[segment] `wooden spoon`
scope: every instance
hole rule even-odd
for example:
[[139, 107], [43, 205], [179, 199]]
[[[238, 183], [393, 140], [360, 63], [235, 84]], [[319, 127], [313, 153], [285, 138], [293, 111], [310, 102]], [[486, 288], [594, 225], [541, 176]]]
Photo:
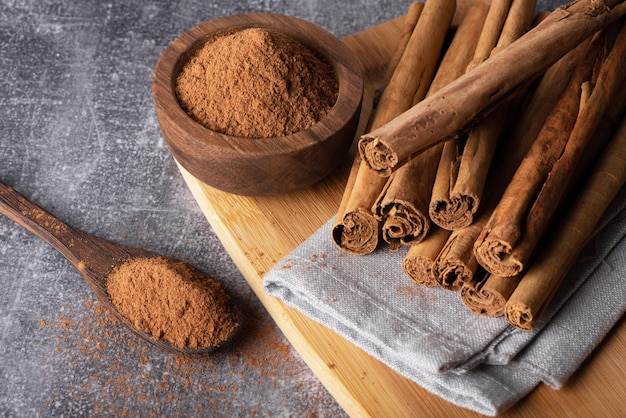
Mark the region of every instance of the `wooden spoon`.
[[[25, 198], [12, 188], [0, 182], [0, 212], [49, 244], [69, 260], [87, 282], [100, 302], [117, 318], [134, 332], [139, 337], [159, 347], [173, 352], [185, 354], [205, 354], [225, 345], [234, 338], [240, 326], [220, 345], [199, 349], [182, 349], [164, 340], [158, 339], [145, 332], [138, 329], [127, 319], [120, 314], [111, 301], [106, 290], [106, 279], [114, 268], [134, 258], [160, 257], [160, 255], [137, 248], [122, 245], [92, 235], [68, 225], [53, 216]], [[239, 311], [231, 307], [238, 317]]]

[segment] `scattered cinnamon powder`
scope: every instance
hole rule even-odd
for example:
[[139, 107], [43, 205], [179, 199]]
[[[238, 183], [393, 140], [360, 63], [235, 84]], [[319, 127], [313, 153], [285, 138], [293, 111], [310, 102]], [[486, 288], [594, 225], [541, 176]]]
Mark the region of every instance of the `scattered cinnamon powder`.
[[[307, 367], [294, 353], [283, 336], [257, 300], [251, 300], [243, 306], [245, 316], [249, 318], [236, 346], [212, 353], [210, 357], [175, 355], [154, 348], [124, 329], [123, 325], [100, 302], [85, 298], [84, 304], [61, 305], [55, 314], [41, 319], [40, 326], [46, 340], [52, 341], [52, 347], [43, 348], [40, 355], [47, 357], [40, 372], [48, 377], [58, 367], [62, 367], [65, 378], [59, 381], [46, 379], [40, 390], [45, 403], [37, 415], [102, 416], [131, 417], [141, 413], [147, 416], [198, 416], [207, 415], [249, 417], [254, 411], [260, 416], [323, 416], [344, 417], [345, 414], [315, 377], [309, 375]], [[252, 400], [264, 392], [272, 395], [265, 404], [247, 404], [248, 393], [252, 393]], [[285, 382], [291, 382], [295, 391], [284, 392]]]
[[333, 68], [309, 48], [301, 43], [277, 31], [258, 28], [250, 28], [231, 33], [227, 33], [210, 39], [195, 51], [178, 76], [175, 88], [181, 106], [195, 120], [214, 131], [232, 136], [248, 138], [268, 138], [288, 135], [308, 128], [327, 114], [337, 100], [338, 84]]
[[152, 258], [132, 259], [113, 270], [107, 280], [107, 290], [112, 301], [119, 312], [139, 329], [180, 348], [199, 349], [217, 347], [230, 338], [238, 326], [236, 315], [230, 307], [229, 300], [220, 283], [182, 262], [174, 262], [162, 257]]

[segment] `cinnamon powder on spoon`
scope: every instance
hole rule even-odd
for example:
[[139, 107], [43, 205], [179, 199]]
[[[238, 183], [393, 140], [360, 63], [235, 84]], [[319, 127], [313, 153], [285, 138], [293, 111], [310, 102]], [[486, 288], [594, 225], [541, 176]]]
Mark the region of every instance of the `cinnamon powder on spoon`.
[[284, 136], [307, 129], [326, 115], [334, 105], [338, 95], [338, 83], [333, 67], [311, 49], [300, 42], [277, 31], [259, 28], [249, 28], [231, 33], [222, 34], [210, 39], [193, 51], [189, 60], [184, 65], [176, 80], [175, 91], [182, 108], [195, 120], [211, 130], [232, 136], [247, 138], [267, 138]]
[[229, 299], [219, 282], [194, 269], [186, 263], [172, 261], [162, 257], [133, 259], [115, 268], [107, 278], [107, 291], [116, 309], [137, 328], [159, 339], [164, 340], [182, 349], [199, 349], [218, 347], [231, 337], [238, 325], [236, 316], [229, 304]]

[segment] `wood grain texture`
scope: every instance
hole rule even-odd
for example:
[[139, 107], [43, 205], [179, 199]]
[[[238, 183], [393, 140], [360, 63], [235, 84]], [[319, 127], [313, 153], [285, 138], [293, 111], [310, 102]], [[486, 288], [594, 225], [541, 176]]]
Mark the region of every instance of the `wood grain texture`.
[[[349, 415], [356, 417], [422, 417], [474, 417], [478, 415], [470, 411], [459, 408], [427, 392], [416, 383], [404, 378], [333, 332], [269, 296], [262, 290], [262, 276], [278, 261], [313, 233], [337, 211], [351, 162], [346, 161], [325, 180], [307, 189], [272, 197], [243, 197], [220, 192], [200, 182], [181, 167], [181, 172], [200, 207], [245, 278], [287, 338], [305, 361]], [[613, 416], [626, 409], [626, 368], [621, 360], [626, 350], [626, 323], [622, 320], [604, 342], [562, 390], [556, 391], [542, 385], [502, 416], [508, 417], [553, 416]], [[400, 34], [401, 20], [397, 19], [345, 38], [345, 42], [361, 60], [366, 82], [363, 117], [369, 113], [373, 92], [385, 73], [385, 65], [394, 50], [393, 46]], [[467, 2], [460, 1], [459, 13], [464, 12]]]
[[[170, 151], [181, 165], [195, 176], [211, 186], [227, 192], [250, 196], [273, 195], [309, 186], [323, 178], [339, 164], [349, 148], [356, 129], [361, 108], [363, 82], [358, 60], [342, 42], [324, 29], [298, 18], [266, 13], [251, 13], [223, 17], [205, 22], [190, 29], [174, 40], [161, 55], [155, 67], [153, 78], [153, 96], [157, 115], [163, 136]], [[225, 135], [208, 129], [196, 122], [183, 111], [174, 92], [175, 81], [193, 51], [211, 37], [237, 29], [255, 27], [278, 31], [295, 39], [324, 57], [333, 67], [339, 84], [338, 99], [327, 115], [308, 129], [285, 136], [270, 138], [241, 138]]]
[[199, 350], [180, 348], [164, 340], [155, 338], [150, 334], [139, 329], [116, 309], [109, 297], [106, 286], [109, 275], [117, 267], [133, 259], [159, 257], [159, 255], [140, 248], [131, 247], [106, 240], [72, 227], [68, 225], [25, 198], [12, 188], [0, 182], [0, 213], [12, 220], [50, 245], [61, 254], [72, 264], [85, 280], [101, 304], [106, 307], [115, 318], [129, 328], [134, 334], [158, 347], [171, 352], [186, 354], [206, 354], [218, 347], [213, 347]]

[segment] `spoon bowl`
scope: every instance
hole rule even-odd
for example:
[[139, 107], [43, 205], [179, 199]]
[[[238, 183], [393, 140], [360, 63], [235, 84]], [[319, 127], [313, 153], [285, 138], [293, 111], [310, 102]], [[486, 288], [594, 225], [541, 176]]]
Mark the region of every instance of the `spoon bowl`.
[[235, 307], [230, 306], [238, 320], [236, 328], [222, 344], [215, 346], [198, 349], [181, 348], [166, 341], [155, 337], [137, 328], [115, 308], [107, 292], [106, 281], [113, 269], [133, 259], [163, 257], [158, 254], [141, 249], [120, 244], [100, 238], [68, 225], [25, 198], [11, 187], [0, 183], [0, 212], [49, 244], [65, 257], [78, 271], [89, 285], [96, 297], [116, 318], [130, 329], [134, 334], [158, 347], [171, 352], [189, 355], [194, 354], [207, 354], [226, 345], [233, 340], [241, 327], [241, 315]]

